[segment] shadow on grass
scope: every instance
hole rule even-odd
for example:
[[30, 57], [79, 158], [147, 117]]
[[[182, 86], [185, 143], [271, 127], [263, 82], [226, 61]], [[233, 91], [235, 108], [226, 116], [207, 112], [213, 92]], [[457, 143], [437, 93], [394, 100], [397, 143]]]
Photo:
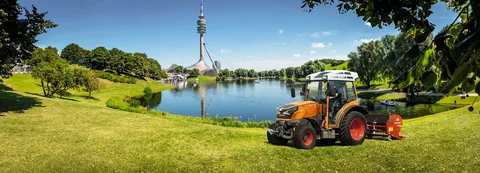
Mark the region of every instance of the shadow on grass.
[[1, 113], [8, 112], [12, 111], [18, 113], [23, 113], [24, 111], [34, 107], [40, 107], [41, 103], [37, 98], [25, 96], [12, 92], [0, 92], [0, 116], [2, 114]]
[[[63, 97], [63, 98], [58, 97], [54, 97], [56, 98], [64, 100], [74, 101], [77, 102], [81, 102], [79, 100], [68, 98]], [[37, 96], [46, 97], [44, 95], [36, 93], [28, 92], [24, 92], [27, 94], [35, 95]]]
[[92, 96], [91, 97], [87, 96], [79, 96], [85, 99], [90, 100], [101, 101], [99, 99]]
[[0, 91], [13, 91], [13, 89], [7, 86], [3, 83], [1, 82], [3, 82], [0, 78]]

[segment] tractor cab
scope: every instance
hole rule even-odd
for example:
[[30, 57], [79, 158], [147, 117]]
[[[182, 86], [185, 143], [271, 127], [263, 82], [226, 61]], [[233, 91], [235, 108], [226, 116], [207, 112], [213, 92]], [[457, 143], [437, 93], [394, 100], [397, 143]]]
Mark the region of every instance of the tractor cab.
[[[303, 97], [303, 101], [294, 102], [286, 104], [277, 108], [277, 119], [275, 123], [266, 128], [268, 141], [273, 144], [280, 145], [286, 144], [291, 139], [295, 147], [305, 149], [313, 148], [316, 144], [317, 139], [320, 144], [332, 144], [339, 140], [345, 145], [357, 145], [363, 143], [365, 138], [381, 133], [385, 133], [389, 138], [402, 139], [398, 134], [402, 122], [400, 115], [370, 115], [367, 110], [359, 105], [355, 84], [355, 80], [359, 75], [355, 72], [340, 70], [330, 70], [307, 75], [305, 84], [303, 84], [300, 93]], [[292, 97], [295, 97], [296, 90], [292, 86], [291, 91]], [[390, 125], [386, 125], [388, 121], [392, 121]], [[398, 132], [395, 134], [390, 132]]]

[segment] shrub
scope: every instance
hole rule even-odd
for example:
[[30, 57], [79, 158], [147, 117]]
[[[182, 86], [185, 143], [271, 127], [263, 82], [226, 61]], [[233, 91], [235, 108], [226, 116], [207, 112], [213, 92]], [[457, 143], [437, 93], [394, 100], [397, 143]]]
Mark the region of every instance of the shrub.
[[132, 77], [125, 76], [121, 76], [107, 72], [103, 71], [95, 70], [95, 72], [96, 76], [100, 78], [109, 80], [114, 82], [123, 83], [134, 84], [136, 83], [136, 79]]

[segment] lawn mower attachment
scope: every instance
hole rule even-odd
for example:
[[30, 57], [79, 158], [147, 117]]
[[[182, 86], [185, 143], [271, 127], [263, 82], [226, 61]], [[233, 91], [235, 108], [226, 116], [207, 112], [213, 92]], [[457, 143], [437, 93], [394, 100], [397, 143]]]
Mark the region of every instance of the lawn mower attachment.
[[364, 115], [367, 121], [367, 138], [373, 139], [398, 140], [404, 140], [405, 138], [404, 136], [400, 136], [399, 133], [402, 126], [402, 119], [400, 115], [396, 114], [366, 114]]

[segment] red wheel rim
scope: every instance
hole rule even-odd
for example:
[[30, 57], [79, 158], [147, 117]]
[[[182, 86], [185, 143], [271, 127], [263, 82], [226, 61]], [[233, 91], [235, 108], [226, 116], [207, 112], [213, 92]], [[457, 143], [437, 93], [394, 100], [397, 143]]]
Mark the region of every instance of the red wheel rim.
[[310, 146], [313, 140], [313, 136], [311, 132], [308, 130], [307, 129], [304, 133], [303, 138], [303, 142], [305, 146]]
[[350, 133], [351, 137], [355, 140], [361, 140], [363, 137], [365, 133], [365, 127], [363, 122], [360, 118], [357, 118], [353, 119], [350, 125]]

